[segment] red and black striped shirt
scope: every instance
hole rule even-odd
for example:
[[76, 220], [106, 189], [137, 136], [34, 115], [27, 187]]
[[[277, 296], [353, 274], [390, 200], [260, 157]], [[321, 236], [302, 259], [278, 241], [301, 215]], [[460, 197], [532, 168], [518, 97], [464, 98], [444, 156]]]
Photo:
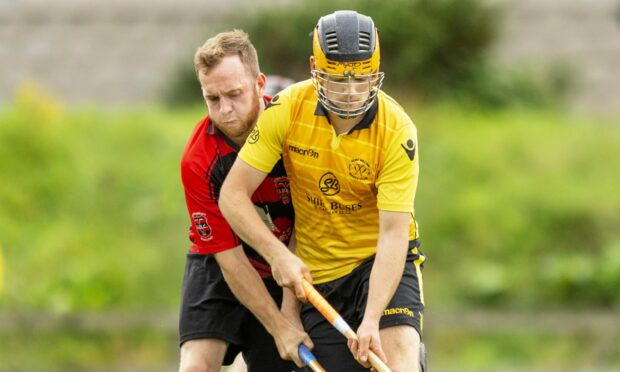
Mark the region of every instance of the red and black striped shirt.
[[[191, 225], [189, 235], [192, 244], [189, 250], [191, 253], [206, 254], [213, 254], [233, 248], [241, 244], [251, 263], [263, 278], [271, 275], [270, 267], [261, 256], [238, 237], [227, 223], [218, 207], [219, 194], [224, 180], [237, 156], [238, 146], [220, 132], [206, 115], [195, 128], [185, 148], [181, 163], [181, 173]], [[252, 196], [252, 200], [259, 214], [267, 225], [280, 240], [287, 245], [293, 230], [293, 210], [290, 194], [289, 182], [281, 159], [268, 175]]]

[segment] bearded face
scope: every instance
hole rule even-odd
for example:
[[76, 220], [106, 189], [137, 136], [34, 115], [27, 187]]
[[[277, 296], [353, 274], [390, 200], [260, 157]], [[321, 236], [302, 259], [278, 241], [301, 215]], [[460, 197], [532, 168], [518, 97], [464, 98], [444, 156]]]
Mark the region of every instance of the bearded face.
[[228, 56], [223, 58], [221, 62], [210, 70], [207, 74], [200, 72], [199, 76], [204, 98], [208, 108], [210, 118], [222, 133], [235, 142], [243, 143], [256, 121], [260, 112], [261, 92], [264, 80], [250, 75], [247, 68], [243, 64], [238, 56]]

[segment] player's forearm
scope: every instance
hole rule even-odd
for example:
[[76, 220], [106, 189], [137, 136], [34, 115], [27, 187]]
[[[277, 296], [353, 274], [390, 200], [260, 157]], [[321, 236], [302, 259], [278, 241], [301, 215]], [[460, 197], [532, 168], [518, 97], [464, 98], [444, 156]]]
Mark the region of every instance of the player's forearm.
[[296, 325], [300, 329], [304, 329], [300, 318], [300, 312], [301, 304], [297, 299], [293, 291], [288, 288], [283, 288], [283, 297], [281, 307], [281, 311], [284, 317], [292, 323]]
[[240, 238], [256, 250], [260, 254], [271, 264], [275, 255], [283, 250], [288, 250], [286, 246], [278, 240], [268, 228], [257, 213], [249, 195], [241, 189], [235, 187], [226, 182], [220, 193], [219, 204], [220, 209], [227, 221]]
[[407, 252], [408, 237], [406, 233], [400, 232], [395, 232], [387, 236], [381, 237], [378, 243], [377, 251], [369, 279], [369, 290], [367, 304], [364, 317], [374, 322], [378, 322], [389, 302], [393, 296], [401, 279], [405, 263]]
[[215, 255], [217, 261], [220, 266], [226, 282], [237, 299], [252, 312], [257, 319], [262, 323], [270, 334], [274, 335], [281, 322], [285, 321], [283, 316], [275, 303], [257, 272], [251, 265], [241, 247], [237, 247], [238, 252], [222, 252]]
[[[300, 308], [300, 303], [297, 299], [294, 292], [288, 288], [283, 288], [283, 297], [281, 306], [281, 310], [284, 315], [291, 321], [301, 324], [299, 316]], [[294, 229], [289, 241], [288, 248], [291, 253], [295, 254], [296, 250], [296, 232]]]

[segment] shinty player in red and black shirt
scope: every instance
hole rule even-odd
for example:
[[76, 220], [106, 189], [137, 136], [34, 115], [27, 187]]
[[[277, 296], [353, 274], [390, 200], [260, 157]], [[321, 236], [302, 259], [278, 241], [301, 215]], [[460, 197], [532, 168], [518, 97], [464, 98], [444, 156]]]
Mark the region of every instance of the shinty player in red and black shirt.
[[[262, 257], [238, 238], [225, 220], [218, 207], [220, 188], [237, 155], [237, 151], [249, 135], [259, 114], [269, 103], [269, 97], [264, 96], [265, 76], [259, 72], [256, 52], [245, 33], [237, 31], [218, 33], [197, 50], [194, 62], [209, 115], [198, 123], [187, 144], [181, 161], [181, 173], [191, 225], [190, 234], [191, 246], [188, 253], [183, 280], [179, 327], [181, 350], [180, 371], [217, 370], [233, 361], [240, 351], [250, 372], [290, 371], [303, 364], [297, 353], [298, 344], [303, 343], [312, 349], [312, 343], [300, 324], [285, 318], [278, 308], [282, 302], [283, 290], [272, 277], [270, 267]], [[267, 227], [286, 245], [293, 234], [293, 212], [287, 178], [280, 162], [252, 196], [252, 201]]]
[[[222, 184], [237, 156], [238, 146], [219, 131], [207, 115], [196, 127], [186, 147], [182, 160], [182, 178], [185, 189], [186, 202], [192, 223], [190, 229], [189, 236], [192, 244], [188, 252], [202, 254], [213, 254], [242, 245], [247, 256], [262, 278], [271, 277], [270, 267], [260, 255], [244, 242], [239, 239], [223, 217], [217, 204]], [[281, 159], [252, 196], [253, 203], [265, 223], [282, 242], [288, 245], [293, 229], [293, 209], [290, 197], [289, 183]], [[271, 97], [265, 96], [264, 100], [268, 103]]]

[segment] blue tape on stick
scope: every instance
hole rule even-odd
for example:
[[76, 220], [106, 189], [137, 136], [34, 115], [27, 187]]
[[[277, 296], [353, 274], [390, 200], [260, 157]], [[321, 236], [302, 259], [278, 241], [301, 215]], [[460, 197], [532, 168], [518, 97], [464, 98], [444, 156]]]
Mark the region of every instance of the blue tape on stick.
[[298, 353], [300, 358], [306, 365], [310, 365], [312, 361], [316, 360], [316, 358], [311, 352], [304, 344], [300, 344], [298, 348]]

